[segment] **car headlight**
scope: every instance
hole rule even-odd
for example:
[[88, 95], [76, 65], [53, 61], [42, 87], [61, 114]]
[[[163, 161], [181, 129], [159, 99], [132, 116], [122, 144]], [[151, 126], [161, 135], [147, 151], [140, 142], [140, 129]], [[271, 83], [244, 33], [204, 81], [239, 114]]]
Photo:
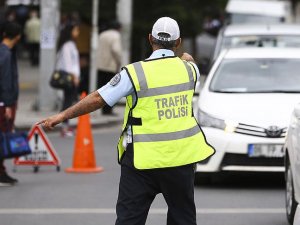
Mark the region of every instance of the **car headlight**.
[[233, 121], [229, 120], [224, 120], [216, 118], [204, 112], [199, 109], [198, 111], [198, 115], [197, 116], [200, 126], [205, 127], [211, 127], [224, 130], [225, 131], [230, 133], [234, 132], [237, 126], [238, 126], [238, 122]]
[[206, 113], [205, 113], [199, 109], [198, 112], [198, 116], [197, 116], [200, 126], [207, 127], [212, 127], [220, 129], [225, 129], [225, 121], [214, 117], [209, 115]]

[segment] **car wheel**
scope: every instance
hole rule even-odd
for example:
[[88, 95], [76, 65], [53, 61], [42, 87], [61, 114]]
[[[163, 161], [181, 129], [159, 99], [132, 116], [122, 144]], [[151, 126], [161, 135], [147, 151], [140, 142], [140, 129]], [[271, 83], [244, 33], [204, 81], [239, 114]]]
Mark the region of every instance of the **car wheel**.
[[286, 183], [286, 211], [288, 222], [291, 224], [293, 224], [294, 217], [297, 206], [297, 203], [295, 199], [294, 192], [293, 179], [292, 175], [291, 166], [289, 160], [290, 159], [287, 159], [286, 172], [285, 171]]

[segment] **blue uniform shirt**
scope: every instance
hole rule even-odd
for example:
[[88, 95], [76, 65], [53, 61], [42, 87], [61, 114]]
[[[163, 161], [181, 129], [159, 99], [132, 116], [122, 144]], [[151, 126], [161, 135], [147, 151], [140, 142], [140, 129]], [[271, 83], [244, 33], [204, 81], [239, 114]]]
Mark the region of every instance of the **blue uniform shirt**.
[[[125, 97], [129, 95], [133, 95], [133, 99], [135, 102], [136, 97], [135, 95], [133, 86], [130, 80], [126, 70], [122, 70], [119, 74], [120, 74], [120, 80], [117, 84], [113, 85], [109, 82], [104, 86], [99, 89], [98, 88], [98, 92], [104, 100], [109, 106], [113, 106], [114, 105], [123, 97]], [[161, 49], [154, 51], [148, 59], [153, 59], [174, 56], [174, 52], [170, 50], [164, 49]], [[197, 80], [199, 81], [200, 74], [198, 69], [196, 65], [194, 64], [193, 64], [197, 74]]]

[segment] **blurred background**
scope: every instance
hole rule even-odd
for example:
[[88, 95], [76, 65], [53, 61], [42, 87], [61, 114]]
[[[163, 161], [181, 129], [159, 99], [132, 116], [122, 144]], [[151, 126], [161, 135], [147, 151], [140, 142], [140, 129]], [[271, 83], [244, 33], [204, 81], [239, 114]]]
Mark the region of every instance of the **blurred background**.
[[[300, 197], [300, 103], [294, 111], [295, 105], [300, 102], [300, 85], [298, 73], [300, 62], [300, 0], [150, 0], [0, 0], [0, 35], [2, 26], [7, 21], [15, 21], [23, 27], [22, 38], [17, 47], [20, 88], [16, 125], [17, 129], [28, 130], [36, 122], [59, 111], [62, 105], [62, 92], [50, 87], [49, 80], [55, 68], [59, 34], [67, 25], [75, 23], [79, 25], [80, 34], [76, 40], [80, 58], [80, 82], [78, 93], [97, 90], [97, 52], [99, 45], [100, 35], [111, 28], [112, 23], [119, 22], [122, 46], [121, 53], [121, 66], [150, 57], [152, 49], [148, 43], [148, 36], [155, 21], [160, 17], [167, 16], [175, 19], [180, 27], [183, 44], [176, 54], [180, 56], [185, 51], [193, 56], [201, 74], [200, 82], [197, 83], [194, 99], [194, 114], [204, 131], [208, 140], [217, 150], [216, 155], [197, 164], [195, 196], [197, 207], [197, 217], [205, 224], [232, 224], [241, 225], [254, 224], [275, 225], [292, 224]], [[23, 207], [45, 208], [51, 211], [36, 212], [34, 208], [28, 210], [29, 215], [42, 215], [45, 224], [54, 224], [45, 214], [58, 213], [50, 210], [78, 206], [106, 210], [94, 211], [90, 223], [86, 223], [79, 209], [76, 216], [67, 217], [70, 212], [62, 210], [62, 218], [69, 224], [97, 224], [100, 217], [105, 224], [111, 224], [114, 219], [114, 205], [117, 195], [117, 180], [119, 171], [114, 150], [123, 118], [124, 98], [113, 108], [116, 115], [102, 116], [98, 111], [90, 115], [95, 134], [95, 145], [99, 153], [98, 160], [107, 170], [98, 177], [81, 175], [77, 177], [44, 172], [38, 177], [27, 171], [20, 174], [23, 179], [15, 191], [0, 192], [2, 207], [7, 207], [9, 211], [0, 211], [7, 224], [17, 224], [9, 221], [22, 221], [20, 224], [32, 224], [38, 220], [34, 216], [23, 223]], [[51, 140], [60, 152], [65, 163], [71, 165], [73, 139], [64, 139], [54, 132], [49, 135]], [[163, 224], [166, 206], [161, 198], [152, 206], [158, 210], [150, 215], [150, 224]], [[15, 193], [26, 189], [28, 193], [19, 198], [23, 201], [14, 200]], [[37, 38], [29, 27], [31, 22], [38, 31]], [[42, 183], [48, 191], [47, 197], [40, 188]], [[71, 125], [75, 128], [77, 120], [72, 120]], [[84, 192], [86, 199], [79, 198]], [[62, 196], [62, 201], [57, 200], [57, 196]], [[61, 218], [56, 218], [59, 225]], [[228, 177], [233, 174], [238, 176]]]
[[[48, 83], [49, 77], [53, 70], [55, 62], [55, 48], [60, 29], [66, 24], [72, 21], [80, 22], [80, 34], [77, 40], [77, 46], [80, 54], [81, 62], [81, 86], [80, 90], [91, 90], [96, 88], [96, 72], [95, 57], [95, 53], [97, 49], [97, 35], [102, 32], [108, 29], [111, 21], [120, 21], [122, 27], [121, 31], [122, 43], [122, 65], [126, 65], [130, 62], [140, 60], [148, 57], [151, 52], [147, 39], [153, 24], [159, 17], [168, 16], [177, 20], [181, 29], [181, 35], [184, 41], [182, 48], [186, 51], [194, 55], [198, 64], [202, 64], [201, 68], [205, 73], [214, 47], [214, 43], [219, 30], [225, 22], [226, 17], [224, 12], [227, 0], [208, 0], [202, 1], [192, 0], [186, 1], [182, 0], [162, 1], [157, 0], [151, 1], [114, 0], [108, 1], [79, 0], [75, 1], [69, 0], [56, 0], [52, 1], [32, 0], [0, 0], [0, 21], [16, 21], [25, 29], [26, 22], [29, 20], [31, 11], [36, 11], [40, 20], [41, 40], [39, 63], [41, 73], [38, 79], [40, 79], [38, 86], [39, 93], [34, 108], [39, 109], [48, 110], [57, 107], [56, 101], [57, 97], [49, 87]], [[21, 61], [30, 60], [30, 43], [24, 29], [24, 34], [21, 41], [18, 45], [18, 56]], [[34, 62], [36, 67], [38, 62]]]
[[[98, 20], [98, 31], [101, 32], [106, 29], [109, 22], [118, 19], [123, 16], [131, 17], [131, 31], [132, 37], [130, 50], [131, 54], [130, 61], [135, 61], [147, 57], [151, 51], [147, 43], [147, 35], [151, 30], [151, 28], [156, 19], [163, 16], [169, 16], [177, 20], [181, 28], [182, 37], [191, 42], [189, 47], [195, 53], [197, 49], [195, 43], [196, 38], [205, 28], [209, 22], [215, 19], [223, 23], [225, 18], [224, 10], [228, 0], [205, 0], [201, 1], [193, 0], [186, 1], [182, 0], [173, 0], [166, 2], [157, 0], [149, 1], [116, 1], [118, 0], [104, 1], [100, 0], [98, 6], [99, 13]], [[91, 34], [93, 1], [79, 0], [75, 1], [69, 0], [61, 0], [59, 5], [60, 21], [62, 23], [69, 19], [73, 19], [80, 20], [82, 26], [86, 28], [81, 33], [81, 39], [78, 41], [80, 53], [84, 55], [89, 52]], [[41, 1], [37, 0], [6, 0], [1, 0], [0, 4], [1, 10], [1, 17], [9, 18], [9, 20], [15, 20], [24, 26], [29, 17], [30, 11], [34, 9], [41, 13]], [[117, 10], [117, 4], [124, 4], [124, 8], [129, 6], [132, 6], [131, 15], [119, 15], [128, 12], [125, 10]], [[216, 36], [217, 28], [209, 34]], [[25, 48], [25, 38], [22, 44]]]

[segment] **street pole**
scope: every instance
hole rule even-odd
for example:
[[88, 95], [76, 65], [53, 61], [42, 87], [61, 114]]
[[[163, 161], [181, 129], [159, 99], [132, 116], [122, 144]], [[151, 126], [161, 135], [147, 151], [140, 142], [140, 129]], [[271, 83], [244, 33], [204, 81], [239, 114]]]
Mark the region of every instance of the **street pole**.
[[123, 52], [122, 65], [126, 65], [130, 63], [130, 56], [131, 38], [131, 34], [132, 14], [132, 0], [118, 0], [117, 5], [117, 16], [122, 26], [122, 28], [121, 32]]
[[92, 20], [92, 27], [91, 42], [90, 61], [90, 74], [89, 91], [91, 92], [96, 90], [97, 86], [97, 74], [96, 61], [98, 42], [98, 14], [99, 0], [93, 0], [93, 4], [92, 9], [93, 9]]
[[53, 110], [55, 107], [56, 97], [56, 93], [49, 85], [49, 81], [52, 73], [53, 73], [55, 65], [56, 46], [56, 42], [58, 34], [58, 28], [60, 15], [59, 11], [60, 5], [60, 0], [40, 0], [41, 14], [41, 31], [40, 54], [40, 68], [39, 87], [39, 91], [37, 103], [36, 108], [40, 111]]

